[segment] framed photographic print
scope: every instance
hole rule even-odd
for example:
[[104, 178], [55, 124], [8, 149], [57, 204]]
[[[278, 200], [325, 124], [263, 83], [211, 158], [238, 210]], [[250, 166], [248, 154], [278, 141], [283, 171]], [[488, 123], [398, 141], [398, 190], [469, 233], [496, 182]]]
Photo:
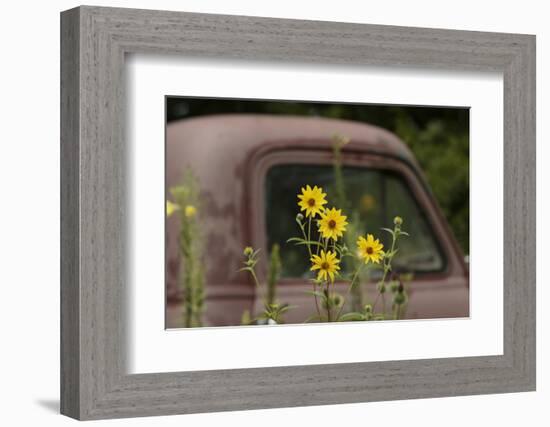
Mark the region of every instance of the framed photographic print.
[[94, 7], [83, 6], [61, 14], [61, 161], [62, 165], [61, 412], [78, 420], [206, 412], [535, 390], [535, 36]]
[[[469, 254], [469, 112], [468, 108], [439, 108], [333, 103], [311, 103], [287, 101], [167, 97], [166, 172], [168, 193], [166, 238], [167, 328], [354, 321], [469, 317], [469, 276], [464, 254]], [[432, 185], [447, 215], [439, 212], [421, 172], [419, 162], [432, 177]], [[409, 141], [408, 145], [372, 122], [398, 129]], [[208, 288], [209, 304], [205, 304], [204, 291]], [[416, 293], [410, 299], [408, 288]], [[452, 168], [453, 175], [443, 172]]]

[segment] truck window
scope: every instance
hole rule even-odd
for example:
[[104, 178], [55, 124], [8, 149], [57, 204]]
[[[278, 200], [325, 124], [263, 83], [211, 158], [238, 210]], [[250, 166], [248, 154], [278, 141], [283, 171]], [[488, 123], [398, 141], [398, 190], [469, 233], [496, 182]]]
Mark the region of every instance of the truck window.
[[[343, 167], [343, 173], [347, 203], [343, 213], [348, 216], [348, 230], [355, 227], [359, 234], [371, 233], [380, 238], [386, 249], [391, 242], [391, 237], [382, 227], [393, 228], [393, 219], [397, 214], [404, 218], [404, 229], [410, 233], [410, 238], [405, 237], [400, 240], [399, 251], [394, 260], [394, 270], [403, 272], [426, 273], [442, 271], [445, 266], [445, 259], [425, 216], [403, 178], [394, 172], [361, 167]], [[291, 278], [310, 277], [309, 265], [305, 248], [286, 242], [289, 237], [299, 236], [299, 231], [295, 219], [299, 209], [297, 205], [297, 195], [301, 187], [309, 184], [323, 187], [329, 201], [328, 207], [332, 207], [336, 198], [333, 167], [329, 165], [286, 164], [273, 166], [268, 171], [265, 183], [265, 212], [268, 249], [276, 242], [281, 246], [282, 277]], [[348, 232], [348, 247], [355, 248], [355, 238]]]

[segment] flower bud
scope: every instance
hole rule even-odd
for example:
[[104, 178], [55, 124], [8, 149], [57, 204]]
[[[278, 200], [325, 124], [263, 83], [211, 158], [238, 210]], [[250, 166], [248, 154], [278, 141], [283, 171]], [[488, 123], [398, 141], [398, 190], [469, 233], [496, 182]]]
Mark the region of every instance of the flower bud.
[[253, 254], [253, 251], [252, 247], [248, 246], [244, 249], [243, 254], [248, 257]]
[[394, 225], [398, 226], [402, 225], [403, 221], [401, 217], [400, 216], [396, 216], [394, 219]]
[[404, 293], [403, 292], [399, 292], [395, 294], [393, 304], [400, 305], [404, 304], [406, 297]]
[[343, 303], [343, 299], [341, 295], [335, 294], [332, 299], [332, 303], [334, 307], [340, 307]]
[[304, 218], [303, 214], [299, 213], [296, 216], [296, 221], [300, 223], [302, 222]]
[[185, 208], [185, 215], [187, 218], [191, 218], [195, 216], [196, 212], [196, 208], [192, 205], [187, 205]]
[[372, 313], [372, 306], [369, 304], [368, 304], [364, 306], [364, 311], [367, 315], [368, 314]]

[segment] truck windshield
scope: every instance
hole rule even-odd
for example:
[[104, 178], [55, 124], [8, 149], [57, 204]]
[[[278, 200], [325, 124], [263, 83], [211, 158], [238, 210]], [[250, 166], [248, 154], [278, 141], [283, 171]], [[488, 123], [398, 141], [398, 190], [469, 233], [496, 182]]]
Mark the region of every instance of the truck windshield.
[[[301, 236], [295, 218], [298, 212], [297, 195], [305, 185], [321, 186], [327, 194], [328, 208], [335, 206], [344, 194], [343, 214], [347, 215], [349, 224], [347, 230], [345, 242], [350, 249], [354, 249], [357, 236], [369, 233], [380, 239], [386, 250], [391, 243], [391, 235], [381, 227], [393, 228], [393, 219], [397, 214], [404, 219], [403, 229], [410, 233], [410, 237], [403, 237], [399, 242], [399, 251], [394, 259], [393, 265], [396, 272], [428, 273], [442, 271], [445, 266], [445, 259], [425, 215], [404, 180], [396, 173], [383, 170], [360, 167], [343, 167], [344, 192], [336, 190], [334, 172], [332, 165], [317, 165], [289, 164], [273, 166], [269, 169], [265, 183], [265, 213], [268, 248], [277, 243], [281, 247], [282, 277], [291, 278], [311, 277], [306, 247], [287, 243], [288, 237]], [[352, 270], [351, 260], [343, 264], [343, 274]]]

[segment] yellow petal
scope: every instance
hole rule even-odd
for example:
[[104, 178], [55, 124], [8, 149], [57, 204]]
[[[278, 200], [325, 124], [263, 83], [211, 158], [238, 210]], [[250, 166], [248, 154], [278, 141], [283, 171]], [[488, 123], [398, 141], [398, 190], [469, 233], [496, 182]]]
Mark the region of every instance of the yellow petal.
[[185, 215], [187, 218], [191, 218], [195, 216], [196, 212], [196, 208], [192, 205], [187, 205], [185, 208]]
[[170, 217], [175, 211], [179, 209], [179, 206], [168, 200], [166, 202], [166, 213], [167, 217]]

